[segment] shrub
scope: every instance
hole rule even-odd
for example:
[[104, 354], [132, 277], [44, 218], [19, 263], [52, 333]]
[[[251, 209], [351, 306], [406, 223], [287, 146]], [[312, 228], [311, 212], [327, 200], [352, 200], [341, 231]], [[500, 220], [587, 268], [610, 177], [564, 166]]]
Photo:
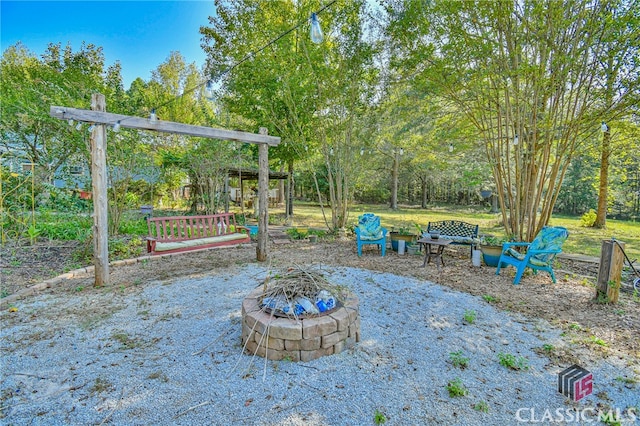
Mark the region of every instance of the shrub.
[[79, 196], [78, 192], [63, 188], [59, 188], [49, 184], [43, 184], [43, 191], [36, 197], [38, 207], [42, 209], [53, 210], [68, 213], [76, 213], [85, 212], [89, 210], [91, 206], [91, 201], [82, 199]]
[[582, 215], [581, 220], [581, 226], [586, 227], [591, 227], [593, 226], [595, 222], [597, 217], [596, 212], [592, 209], [590, 209], [590, 210]]
[[82, 215], [50, 212], [51, 211], [41, 211], [36, 220], [36, 226], [40, 231], [40, 236], [53, 240], [62, 240], [66, 241], [75, 240], [83, 241], [91, 234], [91, 227], [93, 222], [90, 216], [86, 215]]

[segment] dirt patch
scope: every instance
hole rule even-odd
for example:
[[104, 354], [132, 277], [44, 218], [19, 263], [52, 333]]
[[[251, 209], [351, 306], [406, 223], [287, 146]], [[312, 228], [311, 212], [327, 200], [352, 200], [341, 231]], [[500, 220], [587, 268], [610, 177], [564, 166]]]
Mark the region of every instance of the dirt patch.
[[[571, 351], [561, 348], [546, 348], [551, 359], [570, 361], [576, 356], [575, 348], [582, 351], [580, 356], [598, 357], [613, 355], [627, 355], [640, 359], [640, 300], [637, 295], [622, 292], [620, 302], [615, 305], [597, 303], [594, 298], [597, 269], [592, 265], [574, 261], [561, 261], [556, 273], [559, 282], [554, 285], [546, 274], [526, 275], [517, 287], [512, 284], [514, 268], [507, 268], [497, 277], [493, 267], [472, 267], [468, 249], [455, 247], [446, 249], [444, 257], [446, 266], [439, 271], [432, 263], [423, 268], [421, 254], [400, 256], [390, 250], [384, 258], [372, 247], [366, 247], [363, 256], [358, 258], [354, 241], [310, 243], [297, 241], [289, 244], [271, 244], [268, 264], [274, 268], [292, 265], [335, 265], [361, 268], [431, 281], [450, 288], [483, 297], [486, 301], [501, 309], [519, 313], [531, 318], [541, 318], [565, 330], [565, 339], [575, 349]], [[110, 288], [93, 289], [93, 276], [76, 277], [65, 281], [44, 292], [101, 292], [110, 290], [122, 297], [140, 287], [187, 276], [195, 276], [213, 271], [219, 268], [256, 262], [255, 244], [241, 247], [221, 248], [204, 251], [185, 253], [163, 258], [156, 257], [133, 264], [110, 267]], [[75, 247], [68, 244], [5, 248], [2, 253], [2, 290], [6, 296], [69, 269], [74, 262], [71, 256]]]
[[8, 244], [0, 248], [0, 292], [3, 297], [14, 293], [26, 287], [56, 276], [67, 271], [81, 266], [75, 258], [74, 254], [78, 247], [78, 243], [70, 241], [56, 243], [50, 242], [31, 245], [16, 245]]

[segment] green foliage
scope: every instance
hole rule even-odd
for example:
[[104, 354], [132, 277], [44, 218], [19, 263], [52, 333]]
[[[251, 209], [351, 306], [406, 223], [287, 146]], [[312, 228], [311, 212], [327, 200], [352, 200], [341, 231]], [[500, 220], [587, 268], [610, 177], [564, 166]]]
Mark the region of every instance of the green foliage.
[[477, 315], [476, 311], [472, 310], [466, 310], [463, 317], [463, 321], [468, 324], [472, 324], [474, 323], [477, 316]]
[[458, 350], [460, 351], [452, 352], [450, 354], [450, 360], [453, 366], [461, 369], [465, 369], [468, 365], [469, 362], [469, 358], [463, 356], [463, 354], [462, 350]]
[[319, 238], [325, 237], [328, 234], [327, 231], [316, 229], [309, 229], [308, 231], [308, 235], [315, 235]]
[[380, 425], [386, 423], [387, 419], [386, 415], [378, 410], [377, 408], [374, 414], [374, 424], [376, 425]]
[[506, 242], [507, 240], [503, 238], [498, 237], [491, 235], [482, 235], [480, 239], [482, 245], [493, 246], [502, 246], [503, 242]]
[[[483, 141], [493, 168], [493, 182], [502, 190], [505, 228], [519, 240], [532, 240], [533, 222], [540, 226], [547, 224], [573, 154], [583, 152], [591, 137], [589, 129], [596, 129], [601, 119], [629, 114], [628, 105], [637, 104], [638, 65], [630, 59], [637, 50], [632, 42], [637, 15], [635, 5], [618, 1], [613, 7], [603, 4], [595, 6], [578, 1], [553, 2], [542, 8], [530, 1], [505, 4], [498, 2], [390, 2], [388, 13], [394, 17], [386, 31], [395, 47], [391, 63], [398, 74], [412, 77], [410, 88], [421, 94], [434, 93], [447, 101], [476, 128], [474, 137]], [[573, 188], [578, 200], [568, 200], [566, 207], [570, 210], [579, 200], [582, 208], [589, 202], [582, 197], [590, 182], [581, 182], [579, 175], [575, 175]], [[574, 82], [594, 80], [607, 81], [599, 91], [583, 90]], [[593, 51], [606, 51], [610, 60], [597, 64], [575, 59], [591, 57]], [[580, 45], [574, 44], [569, 35], [577, 32], [585, 35]], [[531, 177], [513, 185], [522, 175]], [[489, 126], [489, 122], [501, 122], [502, 126]], [[495, 58], [520, 58], [516, 60], [495, 60]], [[556, 69], [565, 70], [562, 76], [557, 76]], [[429, 58], [427, 67], [419, 58]], [[523, 155], [527, 156], [527, 161], [518, 161]], [[551, 95], [557, 102], [547, 102]]]
[[599, 421], [606, 425], [611, 426], [622, 426], [622, 422], [620, 420], [617, 416], [615, 410], [610, 410], [606, 412], [600, 412], [598, 418]]
[[291, 239], [296, 240], [301, 240], [307, 237], [308, 233], [308, 229], [292, 228], [287, 228], [285, 232], [289, 235]]
[[87, 239], [91, 233], [93, 221], [89, 215], [69, 214], [50, 211], [40, 211], [37, 220], [38, 226], [41, 231], [41, 236], [53, 240], [62, 240], [71, 241], [69, 240], [83, 241]]
[[607, 304], [611, 301], [607, 293], [600, 291], [598, 291], [597, 294], [595, 301], [595, 303], [600, 304]]
[[450, 397], [456, 397], [465, 396], [468, 392], [461, 379], [457, 378], [447, 383], [446, 388], [448, 392]]
[[46, 199], [42, 198], [42, 202], [38, 204], [41, 208], [79, 214], [90, 211], [92, 208], [92, 202], [89, 200], [81, 199], [78, 194], [70, 190], [58, 188], [52, 185], [45, 185], [46, 191], [50, 196]]
[[119, 238], [110, 238], [108, 243], [109, 247], [109, 256], [110, 260], [125, 259], [137, 257], [143, 254], [144, 248], [142, 239], [138, 237], [123, 237]]
[[412, 235], [413, 235], [412, 231], [412, 227], [411, 227], [407, 225], [403, 225], [401, 226], [392, 228], [391, 232], [395, 232], [399, 235], [407, 236]]
[[528, 370], [529, 368], [528, 360], [524, 357], [520, 356], [515, 356], [511, 354], [507, 353], [498, 353], [499, 364], [510, 369], [517, 370]]
[[581, 220], [581, 226], [586, 227], [592, 227], [594, 224], [596, 220], [597, 215], [594, 209], [590, 209], [590, 210], [582, 215]]
[[499, 302], [499, 299], [500, 298], [489, 295], [485, 294], [487, 295], [483, 295], [482, 297], [486, 302], [490, 303], [494, 303]]
[[484, 413], [488, 413], [489, 412], [489, 408], [488, 404], [484, 401], [481, 401], [473, 405], [474, 410], [479, 411]]
[[5, 167], [0, 167], [0, 179], [2, 179], [2, 191], [0, 194], [0, 200], [2, 204], [3, 210], [6, 210], [15, 212], [31, 210], [35, 200], [33, 197], [38, 195], [41, 191], [41, 186], [34, 182], [30, 173], [21, 173], [11, 172]]
[[[106, 86], [107, 80], [102, 49], [92, 44], [82, 44], [79, 50], [74, 52], [69, 44], [63, 48], [58, 44], [50, 43], [44, 53], [36, 55], [19, 43], [3, 51], [0, 66], [0, 102], [3, 106], [3, 112], [0, 118], [0, 143], [11, 158], [18, 163], [26, 162], [36, 164], [37, 181], [50, 181], [58, 168], [74, 158], [81, 158], [86, 148], [83, 132], [78, 132], [64, 120], [55, 119], [49, 115], [50, 105], [60, 105], [81, 108], [87, 108], [87, 101], [93, 92], [101, 92], [108, 96], [110, 92]], [[108, 77], [119, 78], [117, 74], [111, 73]]]
[[[598, 151], [594, 148], [589, 150], [587, 154], [575, 156], [569, 167], [566, 175], [554, 211], [566, 214], [577, 215], [589, 211], [590, 207], [597, 205], [597, 194], [594, 190], [597, 184], [599, 159], [596, 158]], [[591, 226], [592, 224], [584, 225], [585, 226]], [[593, 220], [595, 220], [595, 212]]]
[[144, 218], [132, 217], [125, 217], [125, 219], [120, 222], [118, 232], [121, 235], [132, 235], [145, 236], [148, 232], [148, 226], [146, 221]]
[[31, 224], [28, 229], [28, 234], [30, 241], [32, 245], [36, 243], [37, 238], [41, 233], [41, 229], [36, 228], [35, 224]]
[[590, 342], [595, 344], [601, 346], [605, 347], [608, 346], [606, 342], [602, 339], [601, 339], [596, 336], [590, 336], [589, 339]]

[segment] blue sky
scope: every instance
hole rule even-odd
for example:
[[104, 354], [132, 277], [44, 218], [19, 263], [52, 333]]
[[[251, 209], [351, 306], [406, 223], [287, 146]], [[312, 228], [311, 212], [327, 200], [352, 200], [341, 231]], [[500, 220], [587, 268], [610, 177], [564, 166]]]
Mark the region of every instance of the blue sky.
[[120, 60], [125, 89], [137, 76], [149, 81], [152, 70], [165, 61], [172, 51], [179, 51], [188, 63], [195, 62], [199, 69], [205, 63], [205, 55], [200, 46], [199, 26], [208, 26], [208, 17], [215, 14], [214, 2], [210, 0], [168, 1], [33, 1], [2, 1], [0, 3], [0, 46], [2, 51], [20, 40], [33, 54], [42, 55], [49, 43], [61, 43], [63, 47], [70, 43], [74, 51], [78, 51], [83, 41], [102, 47], [107, 66]]

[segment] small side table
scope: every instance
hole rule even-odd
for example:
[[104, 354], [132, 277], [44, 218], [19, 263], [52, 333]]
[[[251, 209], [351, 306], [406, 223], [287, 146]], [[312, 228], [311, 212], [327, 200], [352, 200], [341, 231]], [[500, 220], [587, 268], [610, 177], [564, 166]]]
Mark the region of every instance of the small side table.
[[[417, 242], [425, 246], [425, 254], [424, 261], [422, 266], [425, 268], [427, 263], [430, 263], [432, 257], [437, 266], [438, 270], [440, 270], [440, 263], [444, 266], [443, 255], [444, 248], [448, 245], [452, 243], [452, 240], [442, 239], [444, 238], [433, 239], [429, 237], [424, 237], [417, 240]], [[438, 264], [438, 259], [440, 262]]]

